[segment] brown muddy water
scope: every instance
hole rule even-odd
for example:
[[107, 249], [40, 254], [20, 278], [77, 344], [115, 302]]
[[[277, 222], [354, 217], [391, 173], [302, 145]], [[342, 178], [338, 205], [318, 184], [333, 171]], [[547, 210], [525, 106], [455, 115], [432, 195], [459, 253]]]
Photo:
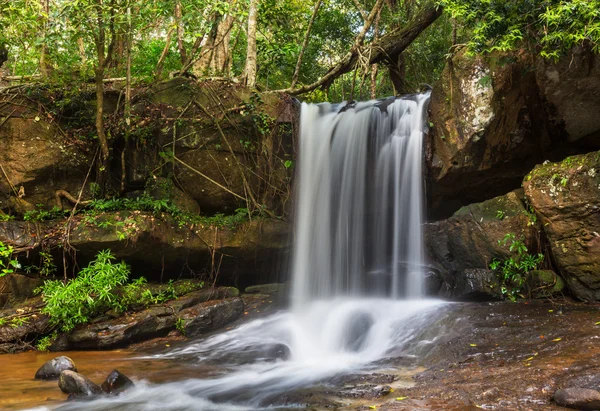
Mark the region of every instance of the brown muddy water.
[[[423, 358], [404, 358], [401, 353], [379, 361], [358, 379], [351, 375], [318, 383], [311, 387], [292, 390], [274, 401], [275, 409], [292, 406], [296, 409], [381, 410], [566, 410], [551, 402], [556, 389], [572, 386], [600, 389], [600, 304], [576, 304], [568, 301], [522, 302], [516, 303], [461, 303], [444, 306], [445, 314], [426, 331], [436, 342]], [[55, 381], [37, 381], [33, 379], [35, 372], [46, 361], [63, 353], [75, 361], [80, 372], [99, 384], [115, 367], [133, 379], [159, 383], [214, 376], [220, 372], [220, 365], [161, 358], [139, 358], [152, 352], [164, 352], [187, 343], [161, 340], [151, 349], [140, 347], [135, 350], [123, 350], [99, 352], [40, 353], [32, 352], [0, 356], [0, 410], [14, 410], [42, 406], [51, 407], [65, 400]], [[382, 392], [372, 392], [364, 387], [388, 387]]]

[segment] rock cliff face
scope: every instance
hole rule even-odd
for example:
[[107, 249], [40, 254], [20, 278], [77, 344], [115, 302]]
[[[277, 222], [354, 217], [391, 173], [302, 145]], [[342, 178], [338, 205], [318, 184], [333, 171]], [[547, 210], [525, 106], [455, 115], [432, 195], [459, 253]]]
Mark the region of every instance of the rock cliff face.
[[568, 155], [586, 152], [593, 148], [598, 149], [597, 137], [600, 132], [600, 121], [597, 114], [600, 109], [600, 65], [591, 53], [576, 49], [557, 63], [538, 61], [527, 55], [472, 57], [462, 51], [453, 56], [444, 70], [441, 80], [434, 88], [430, 109], [432, 131], [427, 154], [429, 215], [434, 219], [447, 217], [462, 206], [494, 197], [519, 187], [523, 178], [534, 166], [548, 159], [557, 161]]
[[[75, 96], [59, 95], [42, 88], [3, 90], [4, 104], [0, 104], [0, 241], [28, 254], [20, 257], [24, 266], [36, 263], [39, 250], [49, 251], [61, 269], [63, 245], [71, 245], [67, 266], [85, 266], [101, 250], [108, 248], [133, 267], [133, 276], [143, 275], [152, 280], [166, 280], [184, 275], [218, 275], [220, 282], [242, 286], [283, 280], [290, 240], [288, 224], [276, 218], [259, 218], [243, 224], [183, 223], [164, 213], [120, 212], [102, 212], [86, 223], [82, 215], [77, 215], [66, 230], [65, 219], [48, 222], [49, 214], [30, 221], [3, 221], [4, 211], [20, 219], [30, 211], [46, 212], [55, 207], [70, 210], [81, 189], [84, 204], [98, 194], [95, 186], [94, 142], [86, 139], [85, 133], [94, 133], [94, 94], [83, 92]], [[234, 215], [239, 207], [245, 212], [264, 210], [272, 217], [285, 215], [290, 203], [294, 153], [294, 136], [297, 107], [289, 96], [256, 93], [236, 84], [221, 82], [198, 82], [182, 77], [137, 90], [132, 104], [133, 122], [131, 135], [125, 140], [119, 90], [107, 90], [105, 108], [112, 155], [108, 173], [107, 193], [133, 199], [145, 195], [160, 201], [168, 200], [181, 211], [193, 216]], [[8, 292], [0, 291], [0, 303], [12, 298]]]

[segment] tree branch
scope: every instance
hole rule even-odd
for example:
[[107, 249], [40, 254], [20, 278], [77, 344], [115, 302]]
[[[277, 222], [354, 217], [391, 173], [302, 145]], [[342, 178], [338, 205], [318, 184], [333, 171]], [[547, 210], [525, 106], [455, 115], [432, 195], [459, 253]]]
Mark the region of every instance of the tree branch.
[[334, 80], [343, 74], [352, 71], [357, 63], [359, 56], [364, 55], [369, 56], [368, 64], [373, 64], [381, 62], [388, 62], [391, 56], [397, 55], [401, 53], [428, 27], [442, 14], [443, 8], [431, 4], [423, 8], [410, 24], [403, 28], [398, 28], [382, 36], [376, 41], [365, 47], [361, 47], [367, 31], [374, 19], [378, 10], [381, 6], [382, 0], [379, 0], [376, 4], [369, 16], [362, 31], [357, 38], [353, 47], [342, 59], [338, 64], [334, 66], [320, 79], [312, 84], [297, 89], [291, 88], [279, 91], [294, 95], [302, 94], [313, 90], [320, 87], [325, 88], [331, 84]]

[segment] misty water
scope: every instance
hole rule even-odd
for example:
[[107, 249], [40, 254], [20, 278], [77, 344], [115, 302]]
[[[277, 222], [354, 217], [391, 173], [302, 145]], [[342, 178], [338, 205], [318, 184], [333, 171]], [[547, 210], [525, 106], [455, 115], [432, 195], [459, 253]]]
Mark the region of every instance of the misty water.
[[[168, 351], [131, 361], [158, 360], [195, 366], [198, 374], [186, 379], [156, 384], [138, 380], [136, 387], [117, 397], [105, 397], [84, 403], [85, 410], [254, 410], [302, 406], [284, 398], [288, 393], [324, 383], [337, 376], [385, 368], [386, 360], [400, 357], [418, 359], [426, 354], [437, 337], [431, 326], [440, 319], [442, 302], [423, 299], [423, 249], [421, 228], [423, 209], [422, 153], [425, 118], [429, 93], [349, 104], [302, 104], [301, 132], [295, 194], [294, 240], [290, 305], [288, 309], [246, 323], [234, 329], [196, 340]], [[62, 410], [80, 410], [83, 403], [73, 402], [56, 406]], [[218, 372], [205, 373], [206, 367], [216, 365]]]

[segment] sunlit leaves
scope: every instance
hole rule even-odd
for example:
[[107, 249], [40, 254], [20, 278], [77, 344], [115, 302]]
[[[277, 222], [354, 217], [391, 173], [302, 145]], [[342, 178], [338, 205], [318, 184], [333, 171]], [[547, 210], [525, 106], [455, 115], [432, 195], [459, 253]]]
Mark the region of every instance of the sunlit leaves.
[[508, 51], [527, 44], [539, 50], [541, 55], [548, 58], [556, 58], [574, 46], [589, 43], [597, 53], [600, 46], [600, 0], [517, 0], [504, 2], [487, 0], [440, 0], [439, 2], [457, 19], [473, 31], [468, 45], [474, 52]]

